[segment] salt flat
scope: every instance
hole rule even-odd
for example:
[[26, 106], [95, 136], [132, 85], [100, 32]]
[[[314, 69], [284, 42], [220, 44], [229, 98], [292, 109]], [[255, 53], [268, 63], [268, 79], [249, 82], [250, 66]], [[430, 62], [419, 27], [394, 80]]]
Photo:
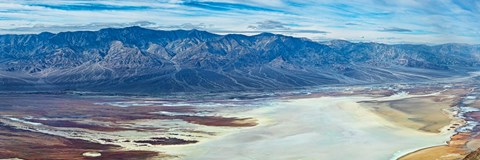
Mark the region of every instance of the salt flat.
[[[395, 159], [409, 152], [425, 147], [444, 144], [452, 136], [452, 132], [428, 133], [397, 125], [386, 120], [358, 104], [357, 101], [375, 100], [375, 98], [363, 97], [324, 97], [320, 98], [295, 99], [284, 100], [275, 104], [267, 111], [259, 112], [257, 116], [268, 120], [267, 124], [241, 130], [198, 144], [178, 147], [171, 150], [186, 155], [181, 159], [236, 159], [240, 160], [261, 159], [343, 159], [376, 160]], [[398, 96], [394, 97], [386, 97], [390, 100], [405, 98]]]

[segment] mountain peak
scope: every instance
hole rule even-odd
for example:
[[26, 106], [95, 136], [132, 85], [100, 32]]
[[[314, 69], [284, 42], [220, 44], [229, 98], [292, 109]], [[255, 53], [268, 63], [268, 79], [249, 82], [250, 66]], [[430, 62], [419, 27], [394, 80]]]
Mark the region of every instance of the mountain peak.
[[133, 30], [133, 32], [150, 31], [155, 31], [155, 30], [147, 28], [146, 28], [139, 26], [128, 26], [130, 27], [118, 28], [104, 28], [99, 30], [100, 32], [117, 31], [127, 31], [132, 32]]
[[255, 36], [275, 36], [279, 34], [276, 34], [268, 32], [263, 32]]

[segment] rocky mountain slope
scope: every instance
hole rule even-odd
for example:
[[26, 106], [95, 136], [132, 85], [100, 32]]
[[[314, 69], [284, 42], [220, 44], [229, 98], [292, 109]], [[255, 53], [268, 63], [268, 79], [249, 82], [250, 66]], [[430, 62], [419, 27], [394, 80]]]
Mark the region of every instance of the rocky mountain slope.
[[117, 29], [109, 28], [96, 31], [63, 32], [58, 34], [46, 33], [27, 35], [0, 35], [0, 91], [18, 91], [73, 90], [148, 93], [195, 91], [223, 91], [261, 89], [280, 89], [335, 84], [356, 84], [413, 81], [425, 81], [437, 78], [464, 74], [468, 71], [476, 70], [480, 65], [480, 45], [448, 44], [432, 46], [422, 45], [390, 45], [375, 43], [354, 43], [338, 40], [320, 43], [305, 39], [267, 33], [251, 36], [234, 34], [226, 35], [218, 35], [203, 31], [192, 30], [161, 31], [135, 27]]

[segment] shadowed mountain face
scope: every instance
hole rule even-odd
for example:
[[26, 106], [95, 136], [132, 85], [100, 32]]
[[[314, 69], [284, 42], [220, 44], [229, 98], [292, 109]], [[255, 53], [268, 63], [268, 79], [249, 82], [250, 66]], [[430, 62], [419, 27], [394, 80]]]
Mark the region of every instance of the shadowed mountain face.
[[331, 84], [356, 84], [428, 80], [436, 78], [464, 74], [468, 71], [474, 70], [480, 66], [480, 45], [449, 44], [433, 46], [419, 45], [389, 45], [374, 43], [353, 43], [338, 40], [320, 43], [304, 39], [266, 33], [253, 36], [235, 35], [219, 35], [197, 30], [158, 31], [135, 27], [118, 29], [104, 29], [93, 32], [65, 32], [56, 34], [44, 33], [33, 35], [0, 35], [0, 91], [20, 91], [71, 90], [150, 93], [194, 91], [222, 91], [260, 89], [282, 89]]

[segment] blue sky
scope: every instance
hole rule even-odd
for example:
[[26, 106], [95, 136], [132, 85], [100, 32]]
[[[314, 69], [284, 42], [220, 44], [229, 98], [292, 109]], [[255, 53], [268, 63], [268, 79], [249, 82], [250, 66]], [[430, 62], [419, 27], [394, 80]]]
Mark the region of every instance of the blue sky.
[[218, 0], [214, 1], [202, 0], [141, 0], [133, 1], [107, 0], [96, 1], [92, 0], [0, 0], [0, 34], [37, 33], [45, 31], [52, 32], [83, 30], [96, 30], [107, 27], [124, 27], [136, 25], [149, 28], [166, 30], [183, 29], [200, 29], [220, 34], [237, 33], [252, 35], [264, 32], [270, 32], [300, 37], [304, 37], [319, 41], [334, 39], [341, 39], [353, 41], [358, 41], [390, 43], [424, 43], [428, 44], [449, 43], [469, 43], [480, 44], [480, 1], [474, 0], [353, 0], [346, 1], [332, 0]]

